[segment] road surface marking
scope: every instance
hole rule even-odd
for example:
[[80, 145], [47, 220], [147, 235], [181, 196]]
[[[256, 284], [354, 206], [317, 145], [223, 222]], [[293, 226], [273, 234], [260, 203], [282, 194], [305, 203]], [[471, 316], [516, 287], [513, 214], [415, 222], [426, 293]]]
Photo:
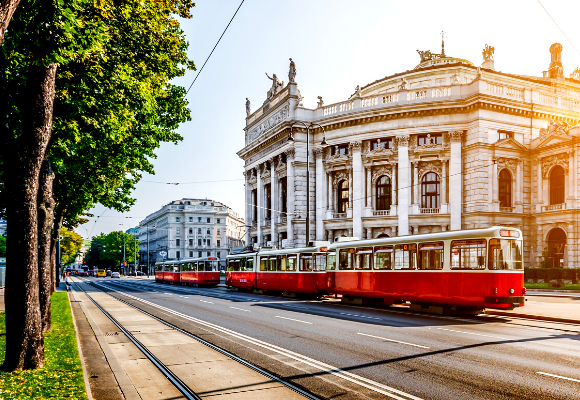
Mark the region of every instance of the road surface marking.
[[[112, 292], [118, 293], [135, 300], [165, 312], [179, 317], [236, 338], [254, 345], [274, 352], [315, 368], [324, 373], [332, 375], [387, 396], [397, 400], [424, 400], [418, 397], [389, 386], [355, 374], [306, 356], [243, 334], [227, 328], [201, 320], [141, 298], [108, 287], [106, 288]], [[103, 286], [102, 284], [96, 283], [97, 286]]]
[[381, 320], [381, 318], [371, 317], [357, 314], [343, 313], [342, 312], [339, 314], [344, 315], [357, 317], [364, 318], [377, 320]]
[[231, 307], [230, 305], [230, 308], [246, 312], [252, 312], [249, 310], [243, 309], [235, 307]]
[[506, 338], [493, 336], [489, 335], [474, 333], [462, 331], [455, 330], [442, 328], [437, 328], [435, 329], [449, 331], [459, 333], [473, 335], [487, 337], [499, 339], [504, 340], [510, 340]]
[[184, 296], [179, 296], [182, 298], [188, 299], [190, 297]]
[[164, 292], [164, 294], [168, 295], [172, 295], [172, 293], [170, 293]]
[[400, 341], [395, 340], [377, 336], [367, 334], [359, 332], [357, 332], [357, 334], [370, 337], [379, 339], [391, 342], [393, 342], [408, 345], [421, 348], [429, 349], [430, 347], [414, 344], [406, 342]]
[[213, 302], [202, 300], [199, 301], [201, 302], [208, 303], [211, 304], [215, 304]]
[[565, 377], [548, 373], [542, 372], [537, 372], [537, 374], [539, 374], [553, 377], [561, 379], [568, 380], [580, 383], [580, 381], [579, 379], [575, 379], [567, 377]]
[[276, 316], [274, 317], [279, 318], [293, 321], [302, 323], [307, 324], [313, 324], [310, 322], [308, 322], [295, 319], [294, 319], [280, 316]]

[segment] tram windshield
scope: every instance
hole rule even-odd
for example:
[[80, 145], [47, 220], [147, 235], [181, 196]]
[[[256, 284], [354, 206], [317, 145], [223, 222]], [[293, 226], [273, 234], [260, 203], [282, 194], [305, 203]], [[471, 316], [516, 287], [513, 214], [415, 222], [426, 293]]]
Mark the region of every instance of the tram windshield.
[[522, 250], [522, 240], [504, 239], [490, 239], [489, 244], [489, 257], [488, 268], [491, 270], [519, 270], [523, 269]]
[[327, 253], [326, 264], [326, 269], [329, 270], [335, 270], [336, 268], [336, 253], [334, 252], [330, 252], [332, 253]]

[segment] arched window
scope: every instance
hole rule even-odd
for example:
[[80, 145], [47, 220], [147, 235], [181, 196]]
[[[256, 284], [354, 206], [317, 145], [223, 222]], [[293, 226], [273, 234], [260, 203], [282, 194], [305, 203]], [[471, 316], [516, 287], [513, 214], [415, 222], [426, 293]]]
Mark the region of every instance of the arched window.
[[339, 183], [337, 192], [338, 196], [337, 201], [338, 199], [338, 212], [341, 213], [346, 213], [348, 208], [349, 202], [349, 184], [347, 180], [344, 180]]
[[389, 235], [385, 233], [382, 233], [378, 235], [377, 238], [385, 238], [390, 237]]
[[550, 204], [560, 204], [565, 202], [565, 174], [564, 169], [558, 165], [553, 167], [550, 173], [549, 183], [550, 197]]
[[499, 189], [499, 197], [500, 207], [512, 207], [512, 176], [508, 169], [503, 169], [500, 171], [498, 183]]
[[563, 267], [565, 250], [567, 239], [566, 233], [560, 228], [554, 228], [549, 232], [547, 240], [548, 248], [548, 267], [557, 268]]
[[439, 176], [433, 172], [429, 172], [424, 175], [422, 179], [421, 185], [422, 201], [422, 208], [440, 208], [440, 183]]
[[392, 190], [391, 181], [388, 176], [382, 176], [377, 180], [376, 187], [376, 210], [389, 210], [391, 205], [391, 198]]

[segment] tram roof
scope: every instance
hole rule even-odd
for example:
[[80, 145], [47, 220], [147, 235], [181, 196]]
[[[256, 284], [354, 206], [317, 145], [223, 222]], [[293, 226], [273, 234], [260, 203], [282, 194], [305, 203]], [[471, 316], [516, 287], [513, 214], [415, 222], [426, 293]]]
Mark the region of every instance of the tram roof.
[[518, 238], [522, 239], [522, 232], [518, 228], [499, 226], [495, 226], [487, 228], [482, 228], [441, 232], [425, 234], [418, 234], [385, 238], [368, 239], [355, 241], [341, 242], [335, 242], [329, 246], [329, 250], [344, 248], [372, 246], [382, 245], [401, 244], [412, 242], [422, 242], [443, 240], [473, 239], [477, 238], [500, 237], [500, 231], [504, 230], [520, 232]]

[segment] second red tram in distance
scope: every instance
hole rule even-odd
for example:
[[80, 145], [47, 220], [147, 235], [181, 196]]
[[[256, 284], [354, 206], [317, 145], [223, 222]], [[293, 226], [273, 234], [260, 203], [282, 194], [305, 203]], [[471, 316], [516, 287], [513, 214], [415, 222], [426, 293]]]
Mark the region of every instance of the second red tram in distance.
[[215, 286], [220, 283], [219, 260], [214, 257], [205, 257], [203, 258], [190, 258], [179, 260], [172, 260], [160, 261], [156, 262], [155, 277], [156, 282], [207, 285]]
[[249, 252], [227, 256], [226, 285], [239, 289], [275, 291], [289, 294], [296, 293], [316, 295], [321, 295], [325, 293], [326, 261], [326, 252], [330, 242], [317, 241], [312, 243], [312, 247], [276, 250], [262, 249], [258, 252]]
[[336, 242], [329, 246], [327, 255], [326, 288], [328, 293], [363, 299], [375, 299], [387, 304], [409, 301], [413, 309], [444, 312], [451, 311], [478, 312], [485, 308], [511, 309], [524, 305], [524, 289], [522, 234], [519, 229], [507, 227], [492, 227], [484, 229], [474, 229], [376, 239]]

